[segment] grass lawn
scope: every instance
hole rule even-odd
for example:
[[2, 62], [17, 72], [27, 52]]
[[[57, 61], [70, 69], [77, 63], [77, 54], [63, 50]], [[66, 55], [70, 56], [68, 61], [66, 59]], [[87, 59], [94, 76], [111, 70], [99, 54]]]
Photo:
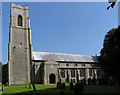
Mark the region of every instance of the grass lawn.
[[[66, 94], [65, 95], [74, 95], [73, 93], [75, 92], [71, 90], [70, 89], [69, 84], [66, 84], [66, 88], [64, 89], [58, 89], [57, 90], [56, 85], [43, 85], [37, 84], [35, 85], [37, 90], [37, 91], [34, 92], [32, 88], [30, 89], [28, 85], [27, 84], [27, 88], [25, 88], [25, 85], [17, 85], [5, 86], [4, 88], [4, 92], [3, 90], [2, 95], [13, 95], [11, 94], [20, 95], [60, 95], [61, 90], [62, 91]], [[117, 86], [106, 86], [90, 85], [85, 85], [84, 88], [83, 95], [118, 95], [119, 87]]]

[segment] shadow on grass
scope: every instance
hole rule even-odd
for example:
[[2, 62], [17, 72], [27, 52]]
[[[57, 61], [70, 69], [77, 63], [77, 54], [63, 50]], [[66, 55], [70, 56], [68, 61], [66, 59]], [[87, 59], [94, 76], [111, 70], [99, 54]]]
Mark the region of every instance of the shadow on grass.
[[[55, 88], [51, 87], [53, 88], [48, 88], [41, 90], [40, 89], [36, 91], [28, 91], [14, 94], [10, 93], [5, 93], [1, 95], [74, 95], [74, 90], [70, 90], [70, 87], [68, 86], [67, 85], [65, 89], [60, 89], [53, 87]], [[83, 90], [83, 94], [81, 95], [120, 95], [120, 94], [119, 94], [116, 92], [111, 92], [111, 91], [109, 93], [109, 90], [110, 90], [112, 89], [109, 89], [109, 86], [108, 85], [108, 89], [107, 93], [105, 90], [104, 92], [104, 88], [101, 90], [99, 91], [101, 92], [99, 92], [98, 88], [97, 87], [99, 86], [90, 86], [86, 86], [84, 92]], [[91, 88], [92, 88], [96, 91], [94, 93], [93, 89], [91, 92]], [[61, 92], [64, 92], [64, 94], [61, 94]], [[100, 89], [99, 87], [100, 90], [102, 87], [100, 85]], [[24, 89], [28, 89], [30, 88], [26, 88]], [[97, 89], [96, 89], [94, 88], [97, 88]], [[102, 91], [103, 90], [103, 93]]]

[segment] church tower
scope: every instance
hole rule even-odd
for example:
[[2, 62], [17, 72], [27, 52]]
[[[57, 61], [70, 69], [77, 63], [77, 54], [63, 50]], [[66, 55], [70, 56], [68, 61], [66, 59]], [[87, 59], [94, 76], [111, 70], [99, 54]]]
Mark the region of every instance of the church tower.
[[26, 5], [22, 6], [20, 5], [16, 5], [13, 3], [11, 3], [11, 9], [10, 18], [9, 35], [9, 47], [8, 64], [8, 70], [9, 74], [8, 72], [9, 78], [9, 85], [14, 84], [24, 84], [31, 83], [31, 77], [32, 71], [31, 73], [32, 65], [32, 50], [31, 35], [30, 22], [28, 12], [28, 6]]

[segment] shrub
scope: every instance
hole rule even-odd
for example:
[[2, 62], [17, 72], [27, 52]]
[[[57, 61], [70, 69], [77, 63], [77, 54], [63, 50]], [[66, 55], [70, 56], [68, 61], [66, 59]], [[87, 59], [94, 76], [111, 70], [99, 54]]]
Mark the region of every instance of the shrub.
[[99, 85], [108, 85], [108, 80], [109, 82], [108, 78], [102, 78], [98, 79], [98, 81]]

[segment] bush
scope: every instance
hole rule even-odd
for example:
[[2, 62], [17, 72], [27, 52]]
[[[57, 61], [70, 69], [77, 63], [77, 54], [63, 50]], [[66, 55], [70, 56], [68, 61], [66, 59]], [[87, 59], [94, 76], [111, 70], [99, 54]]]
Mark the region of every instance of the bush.
[[71, 81], [70, 85], [70, 89], [73, 90], [74, 86], [73, 88], [73, 83]]
[[3, 66], [2, 64], [2, 84], [7, 84], [8, 82], [8, 64], [4, 64]]
[[93, 85], [96, 85], [97, 83], [97, 79], [93, 79], [91, 80]]
[[57, 82], [57, 84], [56, 88], [60, 88], [65, 89], [65, 83], [63, 83]]
[[85, 86], [86, 84], [86, 79], [83, 79], [82, 81], [81, 79], [81, 84], [82, 82]]
[[108, 85], [109, 79], [107, 78], [101, 78], [99, 79], [98, 80], [98, 84], [101, 85]]
[[82, 93], [84, 89], [84, 84], [82, 83], [76, 83], [75, 87], [74, 88], [74, 95], [82, 95]]

